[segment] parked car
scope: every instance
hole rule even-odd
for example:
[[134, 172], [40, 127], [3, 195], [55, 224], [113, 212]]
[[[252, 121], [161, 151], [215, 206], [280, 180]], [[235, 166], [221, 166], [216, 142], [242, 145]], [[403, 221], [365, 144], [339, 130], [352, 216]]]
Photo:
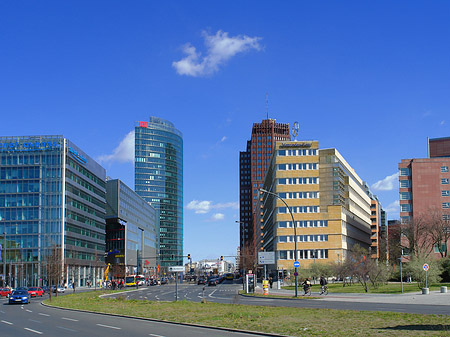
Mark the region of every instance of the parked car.
[[168, 284], [168, 279], [166, 278], [162, 278], [160, 283], [161, 285], [166, 284]]
[[24, 303], [29, 304], [30, 302], [30, 296], [27, 290], [14, 290], [11, 294], [9, 298], [9, 304], [18, 303]]
[[209, 278], [208, 285], [209, 286], [216, 286], [218, 283], [218, 279], [216, 278], [211, 278], [210, 280]]
[[197, 281], [197, 285], [206, 285], [206, 279], [202, 277], [200, 277]]
[[45, 295], [45, 293], [50, 293], [51, 289], [51, 288], [47, 286], [43, 286], [42, 289]]
[[21, 290], [28, 291], [28, 287], [19, 287], [17, 288], [13, 289], [15, 290]]
[[31, 297], [35, 297], [39, 296], [42, 297], [44, 292], [42, 288], [38, 287], [32, 287], [28, 289], [28, 293], [29, 293]]
[[7, 297], [9, 297], [11, 293], [11, 289], [9, 288], [1, 288], [0, 291], [0, 298], [4, 296]]

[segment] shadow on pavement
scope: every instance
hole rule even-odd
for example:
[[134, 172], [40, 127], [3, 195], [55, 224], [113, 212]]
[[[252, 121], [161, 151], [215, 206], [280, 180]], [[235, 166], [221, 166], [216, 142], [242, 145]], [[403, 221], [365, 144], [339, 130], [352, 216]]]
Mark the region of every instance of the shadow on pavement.
[[376, 330], [395, 330], [414, 331], [445, 331], [450, 332], [450, 325], [437, 324], [437, 325], [424, 324], [422, 325], [400, 325], [392, 327], [388, 327], [379, 329]]

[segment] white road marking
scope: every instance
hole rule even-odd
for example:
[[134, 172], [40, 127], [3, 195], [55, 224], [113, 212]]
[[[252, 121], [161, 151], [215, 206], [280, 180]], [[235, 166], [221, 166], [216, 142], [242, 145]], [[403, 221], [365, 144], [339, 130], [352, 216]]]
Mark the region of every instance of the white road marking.
[[149, 334], [149, 336], [158, 337], [165, 337], [165, 336], [154, 334]]
[[49, 317], [50, 315], [42, 313], [39, 313], [39, 315], [45, 316]]
[[30, 310], [26, 309], [27, 312], [33, 312]]
[[73, 332], [76, 332], [78, 330], [75, 330], [68, 328], [60, 326], [55, 326], [58, 328]]
[[41, 324], [43, 322], [40, 321], [29, 319], [29, 321]]
[[78, 322], [80, 320], [75, 319], [62, 317], [62, 319], [70, 321]]
[[5, 313], [5, 312], [0, 310], [0, 313]]
[[7, 321], [1, 320], [1, 322], [9, 325], [13, 325], [13, 323]]
[[95, 324], [98, 326], [109, 328], [113, 329], [117, 329], [118, 330], [122, 328], [118, 327], [111, 326], [100, 324]]
[[42, 334], [42, 332], [27, 328], [23, 328], [26, 330], [37, 334]]

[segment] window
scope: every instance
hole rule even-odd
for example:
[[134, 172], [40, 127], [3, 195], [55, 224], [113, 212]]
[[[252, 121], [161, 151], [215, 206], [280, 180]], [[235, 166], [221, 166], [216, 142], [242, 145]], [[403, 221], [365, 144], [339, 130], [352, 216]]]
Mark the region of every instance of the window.
[[404, 212], [411, 212], [411, 204], [401, 204], [400, 206], [401, 210], [399, 211]]
[[400, 192], [400, 200], [409, 200], [411, 199], [411, 195], [410, 192]]
[[442, 190], [441, 192], [441, 196], [445, 197], [450, 195], [450, 194], [449, 190]]
[[411, 187], [410, 180], [400, 180], [400, 188], [409, 188]]
[[441, 180], [441, 184], [449, 184], [449, 179], [447, 178], [442, 178]]
[[440, 244], [435, 244], [434, 247], [434, 252], [436, 253], [445, 252], [446, 248], [446, 244], [444, 243]]
[[448, 166], [441, 166], [441, 173], [445, 173], [449, 172], [449, 170]]
[[410, 169], [408, 168], [400, 168], [400, 170], [399, 175], [402, 176], [410, 176]]
[[442, 203], [442, 208], [445, 209], [450, 209], [450, 202], [446, 202]]

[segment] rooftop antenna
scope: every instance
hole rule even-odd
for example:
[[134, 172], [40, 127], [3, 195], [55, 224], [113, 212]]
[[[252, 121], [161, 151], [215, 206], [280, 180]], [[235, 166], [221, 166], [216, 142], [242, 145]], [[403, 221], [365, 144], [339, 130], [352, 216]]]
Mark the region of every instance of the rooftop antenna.
[[266, 91], [266, 105], [267, 119], [269, 119], [268, 114], [268, 108], [269, 110], [268, 105], [268, 94]]

